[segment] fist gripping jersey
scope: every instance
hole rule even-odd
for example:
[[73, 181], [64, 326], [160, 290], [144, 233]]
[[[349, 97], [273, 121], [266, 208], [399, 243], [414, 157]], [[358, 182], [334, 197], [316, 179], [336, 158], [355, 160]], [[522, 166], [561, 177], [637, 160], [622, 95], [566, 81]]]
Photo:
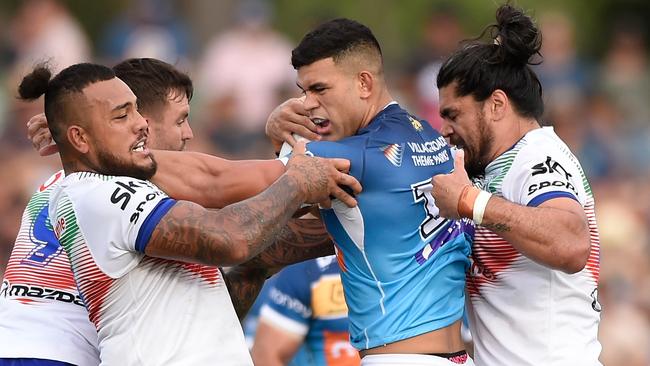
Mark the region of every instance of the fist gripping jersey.
[[347, 310], [338, 266], [335, 255], [307, 261], [287, 267], [278, 274], [267, 294], [267, 300], [260, 311], [260, 320], [269, 323], [278, 328], [304, 338], [304, 347], [311, 364], [318, 366], [355, 366], [361, 364], [357, 350], [352, 347], [349, 342]]
[[487, 166], [483, 189], [521, 205], [535, 207], [550, 199], [564, 197], [576, 200], [584, 207], [591, 235], [591, 251], [586, 267], [576, 274], [569, 274], [540, 265], [523, 256], [506, 241], [483, 227], [477, 227], [472, 256], [473, 260], [467, 284], [470, 301], [469, 316], [475, 352], [474, 361], [481, 365], [558, 365], [600, 365], [598, 358], [601, 348], [597, 335], [601, 309], [597, 297], [599, 270], [599, 239], [594, 212], [594, 199], [589, 185], [579, 162], [549, 126], [528, 132], [518, 143]]
[[240, 326], [220, 271], [214, 267], [149, 257], [144, 252], [153, 230], [175, 202], [150, 182], [128, 177], [116, 177], [85, 172], [71, 174], [55, 189], [50, 199], [50, 216], [57, 237], [67, 253], [81, 294], [88, 308], [90, 319], [97, 327], [102, 364], [115, 365], [209, 365], [252, 365]]
[[439, 217], [431, 192], [431, 176], [447, 173], [453, 169], [453, 159], [444, 138], [427, 123], [422, 123], [411, 116], [396, 103], [391, 103], [364, 128], [360, 129], [356, 135], [334, 142], [323, 141], [309, 143], [306, 148], [316, 156], [348, 159], [351, 163], [351, 174], [363, 185], [363, 191], [357, 196], [358, 206], [350, 209], [339, 201], [334, 201], [331, 209], [320, 210], [323, 220], [336, 245], [344, 291], [349, 313], [351, 343], [358, 349], [366, 349], [409, 338], [448, 326], [461, 318], [464, 305], [465, 272], [469, 264], [469, 256], [473, 227], [466, 221], [452, 221]]
[[64, 362], [82, 366], [99, 365], [99, 352], [97, 348], [97, 334], [93, 325], [89, 320], [87, 311], [77, 289], [68, 258], [54, 235], [48, 216], [48, 200], [53, 189], [59, 185], [64, 175], [63, 171], [59, 171], [42, 184], [31, 198], [23, 214], [20, 228], [5, 273], [0, 294], [0, 358], [34, 358]]

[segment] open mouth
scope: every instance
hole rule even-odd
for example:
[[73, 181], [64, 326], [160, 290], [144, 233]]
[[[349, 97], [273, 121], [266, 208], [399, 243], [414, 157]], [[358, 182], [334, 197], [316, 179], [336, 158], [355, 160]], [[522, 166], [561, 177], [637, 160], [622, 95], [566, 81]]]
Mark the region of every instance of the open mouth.
[[316, 117], [312, 117], [311, 120], [317, 127], [317, 133], [323, 135], [321, 134], [325, 134], [329, 132], [330, 121], [328, 119]]
[[143, 140], [138, 141], [132, 148], [131, 150], [137, 152], [143, 152], [145, 151], [145, 147], [146, 139], [141, 139]]

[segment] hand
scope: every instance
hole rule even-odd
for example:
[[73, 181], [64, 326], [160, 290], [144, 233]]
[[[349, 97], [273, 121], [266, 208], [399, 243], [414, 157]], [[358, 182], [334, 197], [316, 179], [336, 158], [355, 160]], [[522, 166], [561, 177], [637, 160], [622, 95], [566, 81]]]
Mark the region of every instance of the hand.
[[353, 196], [345, 192], [340, 186], [349, 186], [356, 195], [361, 191], [361, 185], [355, 178], [345, 173], [349, 172], [350, 162], [345, 159], [328, 159], [305, 156], [306, 147], [304, 142], [299, 142], [294, 146], [294, 150], [292, 156], [287, 165], [287, 173], [297, 181], [299, 189], [302, 191], [305, 203], [319, 203], [326, 207], [330, 207], [330, 195], [338, 199], [350, 207], [355, 207], [357, 203]]
[[303, 103], [304, 97], [300, 98], [293, 98], [289, 99], [274, 109], [268, 117], [265, 129], [266, 134], [273, 142], [277, 152], [284, 141], [294, 146], [297, 142], [292, 135], [292, 132], [311, 141], [318, 141], [322, 137], [316, 133], [316, 126], [308, 117], [308, 113], [305, 109]]
[[439, 215], [449, 219], [457, 219], [460, 217], [458, 211], [458, 204], [461, 192], [464, 187], [472, 184], [464, 167], [464, 150], [458, 150], [454, 159], [454, 171], [448, 174], [439, 174], [432, 177], [432, 195], [439, 210]]
[[48, 127], [47, 121], [44, 113], [42, 113], [32, 117], [27, 123], [28, 133], [27, 137], [31, 141], [34, 148], [39, 152], [40, 156], [46, 156], [54, 154], [58, 152], [58, 147], [54, 142]]

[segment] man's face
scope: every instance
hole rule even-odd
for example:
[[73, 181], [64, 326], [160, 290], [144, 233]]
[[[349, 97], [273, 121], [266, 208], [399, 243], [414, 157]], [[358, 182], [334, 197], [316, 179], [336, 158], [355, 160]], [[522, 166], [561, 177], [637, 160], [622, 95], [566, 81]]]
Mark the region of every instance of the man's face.
[[137, 110], [136, 97], [126, 84], [118, 78], [113, 79], [92, 84], [83, 89], [85, 105], [83, 105], [87, 128], [89, 151], [81, 157], [87, 165], [101, 174], [129, 176], [141, 179], [148, 179], [156, 172], [156, 164], [146, 145], [147, 139], [147, 123]]
[[332, 58], [327, 58], [299, 68], [297, 85], [303, 90], [305, 96], [304, 105], [310, 117], [318, 126], [317, 132], [326, 140], [335, 141], [345, 137], [354, 135], [360, 127], [364, 117], [365, 105], [359, 95], [358, 80], [357, 75], [340, 65], [335, 64]]
[[193, 138], [193, 133], [189, 123], [189, 116], [190, 108], [188, 100], [185, 94], [175, 93], [169, 93], [166, 103], [150, 114], [143, 113], [149, 123], [149, 135], [148, 144], [152, 149], [181, 151], [185, 149], [186, 142]]
[[454, 83], [440, 89], [440, 113], [443, 119], [441, 128], [441, 132], [450, 144], [463, 149], [465, 153], [465, 167], [470, 177], [480, 176], [484, 174], [486, 165], [490, 163], [490, 156], [493, 147], [494, 135], [485, 117], [484, 103], [478, 102], [470, 95], [460, 97], [456, 95], [456, 84]]

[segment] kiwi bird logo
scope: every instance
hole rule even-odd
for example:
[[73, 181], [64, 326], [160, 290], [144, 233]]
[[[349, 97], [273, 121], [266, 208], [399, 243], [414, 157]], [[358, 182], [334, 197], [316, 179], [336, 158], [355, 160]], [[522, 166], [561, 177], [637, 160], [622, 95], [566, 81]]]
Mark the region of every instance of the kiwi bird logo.
[[403, 144], [391, 144], [380, 148], [387, 159], [390, 163], [397, 167], [401, 167], [403, 152]]

